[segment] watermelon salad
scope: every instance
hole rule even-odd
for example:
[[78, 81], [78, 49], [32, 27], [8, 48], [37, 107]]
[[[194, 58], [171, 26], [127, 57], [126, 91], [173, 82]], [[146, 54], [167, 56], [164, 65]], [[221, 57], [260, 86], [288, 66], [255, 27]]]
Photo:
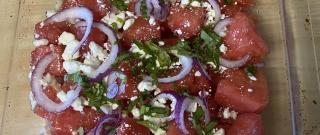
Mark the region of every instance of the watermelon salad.
[[103, 134], [114, 135], [188, 135], [263, 135], [264, 131], [261, 114], [268, 103], [268, 89], [266, 77], [263, 71], [263, 60], [268, 52], [267, 45], [256, 30], [254, 16], [249, 13], [250, 8], [254, 6], [254, 0], [58, 0], [54, 10], [47, 10], [45, 19], [35, 25], [34, 39], [33, 44], [36, 48], [31, 52], [30, 73], [31, 90], [29, 96], [33, 113], [47, 120], [46, 133], [53, 135], [98, 135]]

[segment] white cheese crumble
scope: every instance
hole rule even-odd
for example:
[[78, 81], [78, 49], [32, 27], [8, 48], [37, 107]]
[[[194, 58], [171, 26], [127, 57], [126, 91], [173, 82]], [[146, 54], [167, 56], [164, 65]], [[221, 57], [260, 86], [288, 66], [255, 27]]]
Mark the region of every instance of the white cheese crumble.
[[139, 119], [141, 115], [140, 112], [140, 110], [138, 108], [134, 107], [131, 112], [133, 116], [135, 119]]
[[211, 5], [210, 3], [206, 2], [202, 2], [202, 7], [206, 9], [207, 11], [206, 16], [206, 20], [205, 25], [213, 25], [211, 24], [215, 23], [215, 11]]
[[183, 34], [181, 33], [183, 32], [179, 29], [178, 28], [175, 32], [179, 35]]
[[86, 65], [80, 65], [80, 69], [85, 75], [90, 76], [88, 77], [94, 76], [95, 72], [95, 69], [93, 67]]
[[47, 11], [46, 12], [46, 17], [48, 18], [52, 16], [57, 13], [55, 10], [49, 10]]
[[123, 27], [123, 30], [127, 30], [133, 23], [134, 25], [135, 19], [131, 18], [127, 20], [126, 20]]
[[112, 111], [112, 109], [110, 105], [106, 104], [101, 106], [100, 105], [100, 109], [106, 114], [110, 114]]
[[39, 40], [34, 40], [33, 43], [34, 46], [36, 47], [44, 45], [48, 45], [49, 41], [46, 39], [37, 39]]
[[181, 0], [180, 5], [184, 6], [189, 4], [191, 2], [188, 0]]
[[29, 93], [29, 98], [32, 111], [34, 111], [35, 107], [36, 107], [37, 103], [31, 90]]
[[158, 117], [160, 118], [156, 117], [155, 117], [144, 115], [143, 118], [143, 120], [147, 120], [155, 124], [159, 125], [167, 121], [167, 119], [165, 118]]
[[95, 57], [97, 57], [100, 61], [104, 61], [107, 57], [108, 55], [107, 51], [103, 49], [104, 48], [100, 46], [94, 42], [90, 42], [89, 45], [90, 51], [92, 56], [93, 55]]
[[149, 20], [150, 21], [148, 21], [151, 26], [154, 26], [156, 23], [156, 21], [154, 17], [152, 16], [151, 15]]
[[196, 77], [200, 77], [201, 75], [200, 71], [196, 71], [195, 74]]
[[117, 28], [122, 28], [123, 25], [125, 21], [125, 12], [120, 12], [118, 13], [110, 13], [104, 17], [102, 18], [102, 22], [103, 22], [111, 26], [113, 25], [111, 24], [116, 24]]
[[253, 91], [253, 89], [249, 88], [247, 91], [250, 93], [254, 92]]
[[95, 68], [97, 68], [101, 63], [101, 61], [97, 60], [99, 59], [95, 57], [89, 53], [88, 52], [85, 56], [84, 63], [86, 65], [91, 66]]
[[144, 80], [142, 81], [138, 84], [138, 90], [142, 92], [147, 91], [152, 91], [156, 89], [157, 87], [157, 86], [152, 84], [152, 82]]
[[191, 102], [187, 109], [188, 112], [195, 112], [197, 110], [197, 106], [198, 106], [197, 102]]
[[[74, 110], [77, 111], [82, 112], [84, 107], [82, 102], [81, 98], [78, 97], [72, 104], [73, 105], [71, 105]], [[57, 93], [57, 97], [63, 102], [64, 102], [66, 101], [68, 97], [68, 93], [74, 91], [72, 90], [71, 90], [66, 93], [63, 91], [61, 91]]]
[[75, 40], [68, 42], [64, 51], [62, 55], [63, 59], [66, 60], [77, 59], [79, 56], [79, 52], [77, 51], [73, 56], [72, 54], [75, 49], [79, 46], [79, 41]]
[[60, 44], [66, 45], [70, 42], [74, 40], [75, 40], [75, 36], [71, 33], [67, 32], [63, 32], [59, 37], [58, 40]]
[[223, 118], [228, 119], [230, 118], [235, 119], [237, 118], [237, 112], [236, 112], [232, 110], [231, 112], [229, 107], [228, 107], [224, 109], [223, 112]]
[[224, 55], [227, 51], [228, 49], [224, 44], [221, 44], [220, 48], [219, 46], [220, 53], [221, 51]]
[[215, 129], [212, 131], [213, 135], [225, 135], [225, 132], [223, 128], [219, 128], [221, 129]]
[[81, 63], [77, 61], [73, 60], [67, 60], [63, 62], [63, 68], [65, 69], [68, 74], [73, 74], [80, 71], [80, 67]]
[[248, 78], [249, 76], [250, 80], [257, 81], [257, 78], [254, 76], [250, 74], [248, 74]]
[[153, 134], [156, 135], [166, 135], [166, 131], [160, 128], [159, 127], [156, 131], [152, 129], [150, 129]]
[[193, 7], [201, 7], [201, 3], [197, 1], [193, 1], [193, 3], [192, 1], [190, 5]]
[[158, 42], [159, 46], [161, 46], [165, 45], [164, 41], [160, 41]]

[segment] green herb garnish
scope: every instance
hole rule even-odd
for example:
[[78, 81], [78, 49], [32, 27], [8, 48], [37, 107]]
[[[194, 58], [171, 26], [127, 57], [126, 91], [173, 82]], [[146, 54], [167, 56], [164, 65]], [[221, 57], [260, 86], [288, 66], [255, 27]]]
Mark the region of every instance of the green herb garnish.
[[114, 6], [118, 9], [122, 11], [126, 11], [128, 7], [128, 6], [125, 2], [124, 0], [110, 0], [111, 4]]
[[233, 3], [235, 1], [233, 0], [224, 0], [224, 3], [227, 5], [229, 5]]
[[142, 125], [148, 128], [156, 131], [159, 127], [160, 129], [160, 127], [153, 123], [147, 120], [142, 120], [144, 121], [138, 121], [137, 123]]
[[140, 8], [141, 13], [143, 18], [148, 19], [149, 19], [148, 13], [148, 9], [146, 4], [146, 0], [142, 0]]
[[248, 67], [246, 69], [247, 74], [253, 76], [255, 76], [256, 72], [256, 67], [253, 65], [252, 64], [248, 65]]

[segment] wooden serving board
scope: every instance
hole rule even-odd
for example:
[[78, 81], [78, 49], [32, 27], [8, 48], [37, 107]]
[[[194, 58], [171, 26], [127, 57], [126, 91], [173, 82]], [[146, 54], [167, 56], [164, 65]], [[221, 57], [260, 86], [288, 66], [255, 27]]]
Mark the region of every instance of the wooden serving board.
[[[305, 133], [316, 134], [320, 133], [319, 123], [320, 121], [318, 113], [320, 108], [319, 83], [319, 72], [318, 65], [320, 57], [319, 53], [320, 49], [320, 4], [319, 0], [256, 0], [258, 6], [252, 11], [257, 15], [258, 27], [269, 46], [271, 52], [266, 60], [266, 71], [268, 76], [270, 91], [270, 103], [263, 115], [266, 134], [279, 135], [287, 135], [292, 134], [291, 116], [290, 91], [296, 87], [292, 88], [291, 83], [298, 81], [300, 85], [306, 93], [302, 96], [296, 95], [301, 106], [307, 108], [299, 109], [302, 113], [298, 119], [308, 120], [310, 121], [303, 121], [297, 125], [302, 128], [300, 133]], [[34, 48], [32, 44], [34, 27], [34, 24], [44, 19], [46, 10], [54, 9], [55, 0], [0, 0], [0, 94], [0, 135], [38, 135], [41, 128], [45, 125], [45, 121], [31, 112], [28, 96], [30, 89], [30, 84], [28, 79], [29, 69], [30, 53]], [[283, 25], [280, 2], [284, 2], [288, 6], [284, 9], [287, 13], [286, 18], [288, 24]], [[295, 48], [294, 52], [289, 51], [291, 62], [287, 61], [288, 50], [287, 46]], [[292, 76], [288, 70], [293, 63], [292, 72], [297, 72], [297, 76]], [[300, 54], [308, 58], [305, 59], [299, 59]], [[304, 42], [310, 49], [303, 49]], [[312, 106], [308, 103], [317, 103], [317, 106]], [[309, 23], [305, 24], [305, 19], [309, 19]], [[291, 40], [286, 42], [286, 36]], [[296, 59], [301, 61], [294, 63]], [[302, 90], [298, 88], [298, 93]]]

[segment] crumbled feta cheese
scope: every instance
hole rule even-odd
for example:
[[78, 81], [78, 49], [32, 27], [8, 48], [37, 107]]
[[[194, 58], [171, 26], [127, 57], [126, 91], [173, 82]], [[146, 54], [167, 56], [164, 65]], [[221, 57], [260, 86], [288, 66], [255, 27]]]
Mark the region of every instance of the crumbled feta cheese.
[[219, 70], [220, 73], [222, 73], [228, 69], [228, 68], [225, 67], [220, 65]]
[[225, 17], [225, 14], [222, 14], [221, 17], [221, 19], [225, 19], [226, 15]]
[[192, 3], [191, 1], [191, 6], [194, 7], [201, 7], [201, 3], [197, 1], [193, 1]]
[[34, 46], [37, 47], [43, 45], [48, 45], [49, 41], [46, 39], [37, 39], [39, 40], [34, 40], [33, 43]]
[[133, 101], [137, 99], [139, 97], [136, 96], [134, 96], [129, 99], [132, 101]]
[[135, 19], [131, 18], [127, 20], [126, 20], [123, 27], [123, 30], [127, 30], [133, 23], [134, 25]]
[[66, 45], [70, 42], [74, 40], [75, 40], [75, 36], [71, 33], [67, 32], [63, 32], [59, 37], [58, 40], [60, 44], [65, 45]]
[[142, 50], [134, 43], [131, 45], [131, 47], [129, 51], [131, 51], [133, 53], [137, 53], [143, 56], [140, 57], [145, 57], [146, 53]]
[[250, 74], [248, 74], [248, 78], [249, 76], [250, 80], [257, 81], [257, 78], [254, 76]]
[[46, 12], [46, 17], [48, 18], [52, 16], [57, 13], [55, 10], [49, 10], [47, 11]]
[[247, 91], [250, 93], [254, 92], [253, 91], [253, 89], [249, 88]]
[[29, 93], [29, 98], [32, 111], [34, 111], [35, 107], [36, 107], [37, 103], [31, 90]]
[[84, 65], [80, 65], [80, 69], [85, 75], [90, 76], [88, 77], [94, 76], [95, 72], [95, 69], [90, 66]]
[[168, 120], [165, 118], [158, 117], [160, 118], [156, 117], [153, 117], [145, 115], [143, 116], [143, 120], [147, 120], [155, 124], [160, 125], [160, 124], [165, 122]]
[[175, 31], [178, 35], [181, 35], [182, 33], [183, 32], [179, 29]]
[[152, 105], [155, 107], [165, 108], [166, 107], [165, 104], [160, 102], [161, 101], [155, 100], [157, 101], [152, 102]]
[[159, 95], [157, 94], [161, 93], [161, 90], [158, 88], [156, 88], [155, 92], [154, 90], [154, 95]]
[[195, 74], [196, 77], [200, 77], [201, 75], [202, 74], [198, 71], [196, 71]]
[[125, 12], [128, 17], [134, 17], [135, 16], [133, 12], [127, 11]]
[[91, 55], [91, 53], [87, 53], [85, 56], [84, 63], [86, 65], [91, 66], [95, 68], [99, 67], [99, 66], [101, 63], [101, 61], [97, 60], [99, 59]]
[[187, 109], [188, 112], [195, 112], [197, 110], [197, 106], [198, 106], [197, 102], [191, 102]]
[[150, 16], [149, 23], [151, 26], [155, 25], [156, 23], [156, 21], [154, 17], [152, 16]]
[[73, 74], [80, 71], [80, 67], [81, 63], [77, 61], [73, 60], [67, 60], [63, 62], [63, 68], [65, 69], [68, 74]]
[[100, 109], [106, 114], [110, 114], [112, 111], [112, 109], [110, 105], [106, 104], [101, 106], [100, 105]]
[[79, 41], [75, 40], [71, 40], [73, 41], [68, 42], [64, 51], [62, 55], [62, 56], [64, 60], [68, 60], [77, 59], [79, 56], [79, 51], [77, 51], [73, 56], [72, 54], [74, 50], [78, 47], [79, 43]]
[[[77, 111], [82, 112], [84, 107], [83, 108], [83, 104], [81, 98], [78, 97], [72, 104], [73, 105], [71, 105], [74, 110]], [[74, 92], [74, 90], [71, 90], [66, 93], [63, 91], [61, 91], [57, 93], [57, 97], [63, 102], [65, 102], [67, 100], [69, 93]]]
[[157, 87], [157, 86], [152, 84], [152, 82], [144, 80], [142, 81], [138, 84], [138, 90], [142, 92], [147, 91], [152, 91], [156, 89]]
[[202, 2], [202, 7], [204, 7], [207, 11], [206, 16], [206, 20], [205, 25], [213, 25], [211, 24], [215, 23], [215, 11], [211, 5], [210, 3], [206, 2]]
[[108, 54], [106, 50], [105, 50], [100, 46], [94, 42], [90, 42], [89, 45], [90, 51], [92, 56], [93, 55], [95, 57], [96, 57], [101, 61], [103, 61], [107, 58]]
[[103, 22], [111, 26], [113, 25], [111, 24], [116, 24], [117, 28], [122, 28], [123, 24], [124, 24], [125, 16], [125, 12], [116, 13], [118, 14], [111, 12], [113, 13], [110, 13], [104, 17], [102, 19]]
[[188, 0], [181, 0], [180, 5], [184, 6], [189, 4], [191, 2]]
[[51, 74], [47, 73], [40, 81], [40, 83], [42, 86], [46, 86], [52, 81], [52, 77]]
[[161, 46], [165, 45], [164, 41], [160, 41], [158, 42], [159, 46]]
[[237, 118], [237, 112], [233, 111], [234, 110], [230, 111], [229, 108], [230, 107], [228, 107], [224, 109], [223, 112], [223, 118], [228, 119], [230, 118], [235, 119]]
[[221, 51], [224, 55], [227, 51], [228, 49], [224, 44], [221, 44], [220, 48], [219, 46], [220, 53]]
[[225, 135], [225, 132], [223, 128], [219, 128], [221, 129], [215, 129], [212, 131], [213, 135]]
[[156, 131], [152, 129], [149, 130], [155, 135], [166, 135], [166, 131], [161, 128], [158, 128]]
[[139, 119], [141, 115], [140, 112], [140, 110], [138, 108], [134, 107], [131, 112], [133, 116], [135, 119]]

